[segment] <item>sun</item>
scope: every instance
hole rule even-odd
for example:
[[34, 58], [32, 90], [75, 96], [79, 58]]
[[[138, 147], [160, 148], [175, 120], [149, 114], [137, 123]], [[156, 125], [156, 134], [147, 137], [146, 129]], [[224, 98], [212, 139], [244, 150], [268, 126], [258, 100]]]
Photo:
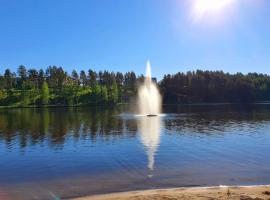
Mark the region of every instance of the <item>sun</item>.
[[206, 15], [217, 15], [224, 11], [228, 6], [232, 4], [234, 0], [194, 0], [193, 9], [193, 16], [198, 19], [203, 17]]

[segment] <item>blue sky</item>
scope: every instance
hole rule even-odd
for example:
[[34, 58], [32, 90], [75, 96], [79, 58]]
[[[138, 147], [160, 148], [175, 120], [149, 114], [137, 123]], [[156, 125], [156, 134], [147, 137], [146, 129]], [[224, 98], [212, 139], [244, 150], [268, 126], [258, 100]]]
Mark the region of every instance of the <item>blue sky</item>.
[[251, 72], [270, 73], [270, 1], [264, 0], [234, 0], [233, 5], [228, 6], [217, 13], [212, 13], [199, 19], [193, 20], [192, 11], [194, 0], [70, 0], [0, 0], [0, 73], [3, 73], [5, 68], [11, 68], [14, 72], [21, 63], [30, 68], [45, 68], [50, 65], [61, 66], [70, 73], [72, 69], [85, 70], [91, 68], [95, 70], [108, 70], [125, 72], [132, 70], [139, 74], [144, 73], [147, 59], [151, 61], [153, 75], [160, 79], [164, 74], [197, 69], [220, 70], [234, 73], [239, 71], [244, 73]]

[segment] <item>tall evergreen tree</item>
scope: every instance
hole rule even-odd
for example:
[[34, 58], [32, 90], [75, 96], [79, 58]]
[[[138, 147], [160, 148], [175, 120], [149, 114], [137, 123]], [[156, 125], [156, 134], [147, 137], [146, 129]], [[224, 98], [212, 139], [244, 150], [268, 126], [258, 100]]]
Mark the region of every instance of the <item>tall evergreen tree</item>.
[[80, 73], [80, 80], [83, 86], [86, 86], [87, 82], [87, 78], [86, 74], [84, 70], [83, 69]]
[[75, 83], [79, 85], [80, 84], [79, 77], [79, 76], [76, 70], [73, 70], [71, 76], [75, 82]]
[[97, 77], [97, 73], [95, 71], [91, 70], [88, 71], [89, 86], [94, 87], [96, 85]]
[[13, 76], [10, 70], [8, 69], [6, 69], [4, 74], [4, 78], [5, 88], [8, 89], [12, 89], [13, 85], [13, 79], [12, 81], [13, 77]]

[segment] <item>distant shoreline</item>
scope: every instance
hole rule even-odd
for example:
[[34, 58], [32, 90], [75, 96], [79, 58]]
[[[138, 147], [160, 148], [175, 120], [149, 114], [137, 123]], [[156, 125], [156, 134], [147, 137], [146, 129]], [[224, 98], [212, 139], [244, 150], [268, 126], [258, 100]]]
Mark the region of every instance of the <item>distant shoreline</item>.
[[210, 105], [208, 106], [223, 105], [266, 105], [270, 104], [270, 101], [264, 101], [262, 102], [242, 102], [244, 103], [240, 102], [216, 102], [210, 103], [206, 102], [198, 103], [190, 103], [174, 104], [163, 104], [163, 106], [205, 106]]
[[95, 195], [83, 197], [72, 198], [68, 200], [143, 200], [148, 200], [152, 199], [159, 200], [165, 200], [169, 199], [180, 200], [194, 200], [198, 199], [202, 200], [217, 199], [230, 199], [253, 200], [262, 200], [270, 198], [270, 185], [255, 185], [251, 186], [224, 186], [202, 187], [184, 187], [167, 189], [163, 189], [145, 190], [124, 192], [114, 193], [109, 194]]
[[101, 105], [103, 104], [97, 105], [86, 104], [84, 105], [36, 105], [20, 106], [15, 105], [5, 106], [0, 106], [0, 110], [2, 107], [2, 109], [9, 108], [64, 108], [81, 107], [104, 107], [108, 108], [121, 105], [129, 105], [127, 104], [108, 105]]
[[[0, 106], [0, 109], [11, 108], [59, 108], [86, 107], [104, 107], [109, 108], [124, 105], [134, 105], [136, 104], [126, 103], [119, 103], [115, 105], [102, 104], [98, 105], [85, 104], [75, 105], [61, 105], [63, 104], [55, 105], [27, 105], [29, 106], [14, 105]], [[205, 102], [199, 103], [191, 103], [173, 104], [162, 104], [162, 106], [209, 106], [228, 105], [270, 105], [270, 101], [266, 101], [262, 102], [253, 102], [247, 103], [231, 102], [223, 102], [219, 103], [217, 102], [209, 103]]]

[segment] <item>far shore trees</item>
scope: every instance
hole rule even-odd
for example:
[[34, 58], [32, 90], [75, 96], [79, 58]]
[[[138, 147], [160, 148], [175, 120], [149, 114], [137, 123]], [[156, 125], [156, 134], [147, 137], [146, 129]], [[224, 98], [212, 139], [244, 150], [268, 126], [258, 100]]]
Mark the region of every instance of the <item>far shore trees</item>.
[[[0, 106], [24, 106], [35, 105], [39, 106], [46, 105], [67, 105], [71, 106], [78, 105], [114, 105], [118, 103], [128, 103], [137, 96], [137, 87], [144, 78], [142, 75], [138, 76], [132, 71], [124, 73], [118, 72], [101, 71], [97, 72], [92, 69], [78, 72], [74, 69], [70, 75], [61, 67], [53, 66], [49, 66], [45, 71], [32, 68], [28, 70], [24, 65], [20, 65], [17, 70], [17, 74], [8, 69], [5, 70], [3, 75], [0, 74]], [[245, 75], [241, 73], [233, 74], [225, 73], [221, 71], [204, 71], [198, 70], [185, 73], [166, 74], [161, 81], [157, 83], [163, 96], [163, 103], [169, 104], [190, 103], [248, 103], [262, 101], [270, 101], [270, 76], [265, 74], [251, 73]]]

